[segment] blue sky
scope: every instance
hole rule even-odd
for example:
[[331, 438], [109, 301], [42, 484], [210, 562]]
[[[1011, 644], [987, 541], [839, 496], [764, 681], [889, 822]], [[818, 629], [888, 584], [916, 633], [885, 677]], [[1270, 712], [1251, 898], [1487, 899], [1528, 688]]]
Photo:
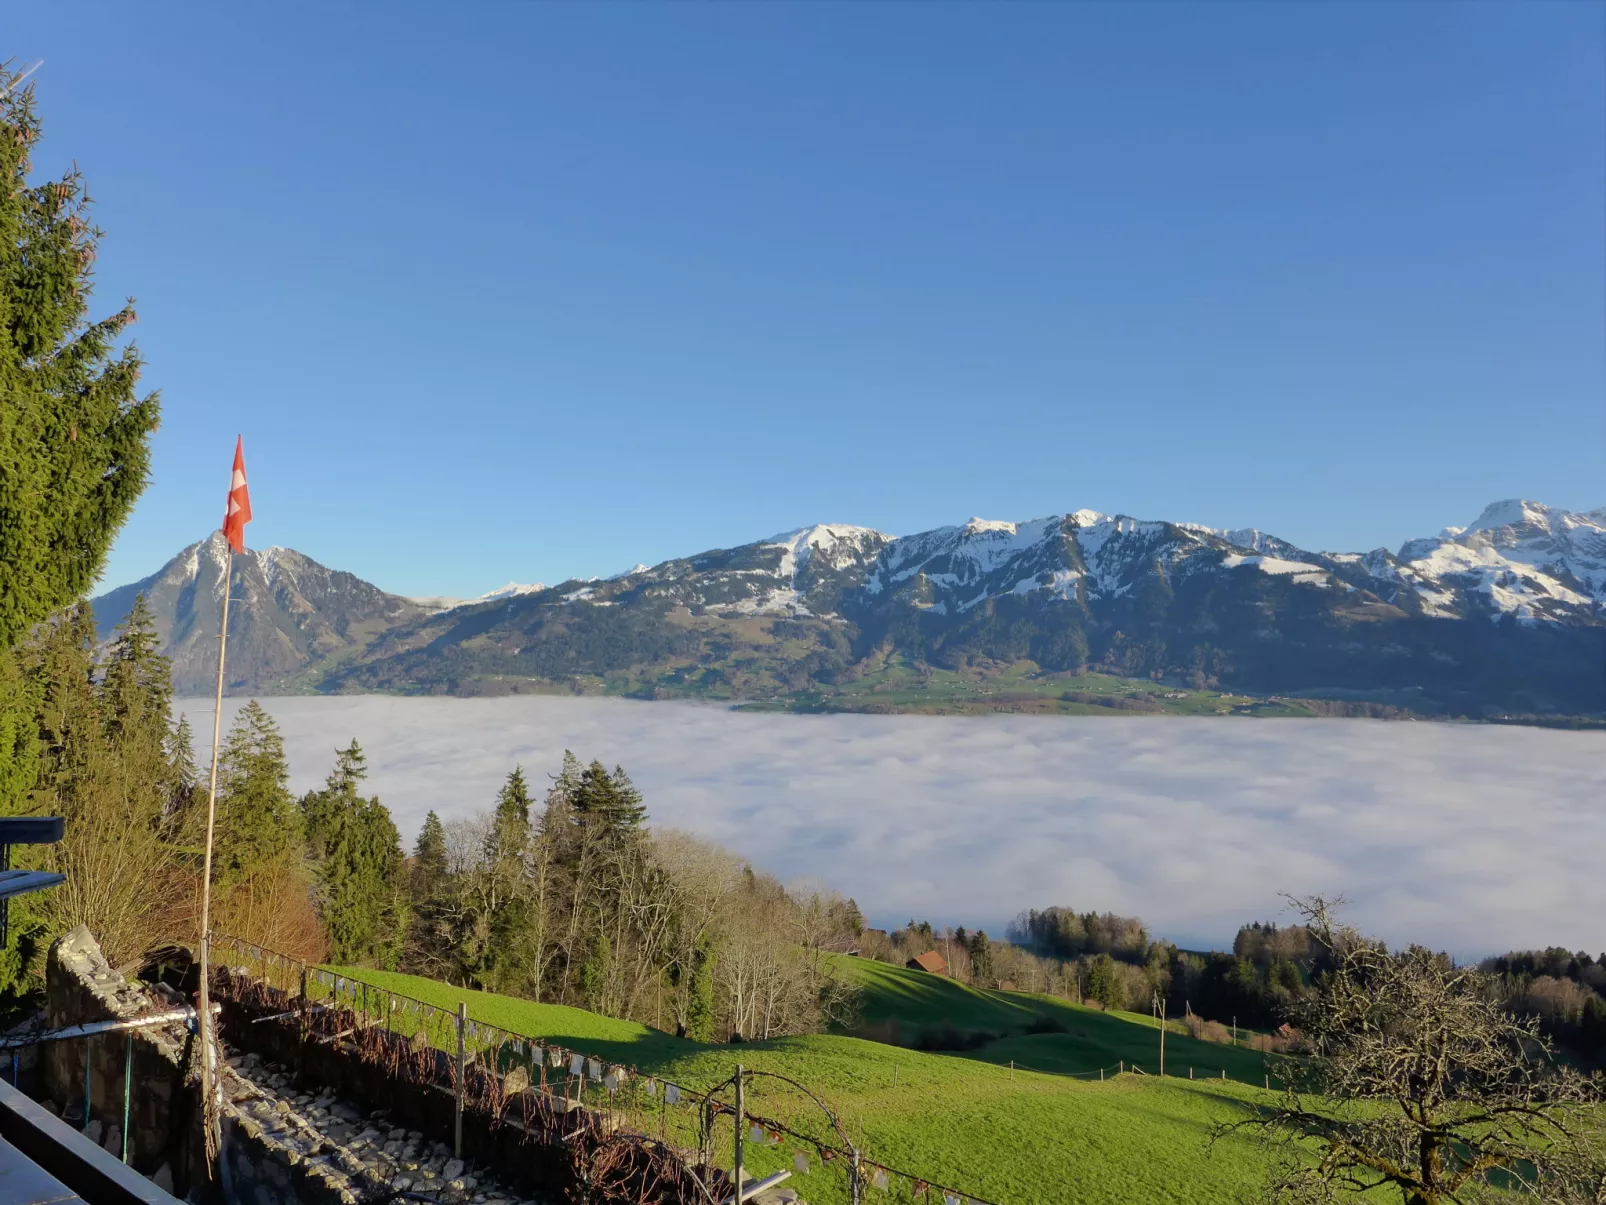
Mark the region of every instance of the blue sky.
[[107, 567], [108, 585], [138, 578], [220, 521], [235, 431], [245, 432], [259, 546], [280, 542], [402, 593], [473, 594], [505, 582], [597, 574], [826, 520], [904, 533], [980, 515], [1019, 519], [1081, 507], [1268, 530], [1313, 547], [1363, 549], [1469, 522], [1488, 500], [1521, 495], [1579, 509], [1606, 504], [1606, 12], [1590, 4], [521, 5], [40, 6], [8, 14], [4, 55], [41, 59], [42, 170], [80, 163], [99, 206], [99, 309], [136, 294], [148, 380], [165, 398], [153, 480]]

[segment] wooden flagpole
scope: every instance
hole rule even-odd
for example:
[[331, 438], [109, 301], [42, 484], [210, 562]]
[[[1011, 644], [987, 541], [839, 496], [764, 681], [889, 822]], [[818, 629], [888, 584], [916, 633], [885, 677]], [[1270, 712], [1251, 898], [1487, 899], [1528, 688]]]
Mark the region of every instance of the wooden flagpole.
[[225, 537], [225, 556], [223, 600], [214, 717], [214, 729], [209, 784], [203, 876], [199, 960], [200, 972], [198, 1022], [201, 1050], [203, 1114], [206, 1144], [209, 1156], [216, 1148], [217, 1141], [212, 1058], [214, 1048], [211, 1039], [212, 1018], [209, 997], [210, 902], [221, 723], [221, 707], [225, 677], [226, 642], [232, 581], [233, 550]]

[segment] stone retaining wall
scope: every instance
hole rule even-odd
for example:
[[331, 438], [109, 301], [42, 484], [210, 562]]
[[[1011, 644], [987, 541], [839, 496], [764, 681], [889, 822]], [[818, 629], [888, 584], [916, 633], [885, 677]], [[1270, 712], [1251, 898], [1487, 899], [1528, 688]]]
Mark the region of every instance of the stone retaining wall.
[[[90, 1134], [110, 1152], [121, 1154], [126, 1059], [132, 1054], [131, 1089], [128, 1094], [130, 1165], [177, 1195], [204, 1188], [207, 1179], [198, 1112], [199, 1092], [191, 1071], [193, 1038], [184, 1024], [175, 1024], [51, 1042], [42, 1047], [42, 1087], [45, 1096], [68, 1122], [82, 1124], [86, 1057], [90, 1063]], [[126, 1019], [174, 1006], [137, 983], [132, 983], [110, 966], [88, 928], [81, 926], [55, 941], [48, 952], [46, 975], [46, 1022], [51, 1029], [95, 1021]]]

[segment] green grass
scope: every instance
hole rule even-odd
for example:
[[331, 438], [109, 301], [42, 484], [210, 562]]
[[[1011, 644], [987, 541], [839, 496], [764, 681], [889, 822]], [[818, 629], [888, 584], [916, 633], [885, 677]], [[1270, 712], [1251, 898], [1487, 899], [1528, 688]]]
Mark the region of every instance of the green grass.
[[[1159, 1071], [1159, 1031], [1152, 1018], [1133, 1013], [1107, 1012], [1054, 997], [1021, 992], [980, 990], [950, 979], [869, 960], [843, 957], [835, 960], [835, 974], [860, 987], [862, 1019], [868, 1032], [895, 1025], [897, 1032], [877, 1036], [895, 1037], [904, 1044], [918, 1044], [922, 1033], [946, 1027], [995, 1034], [999, 1040], [957, 1056], [1003, 1065], [1011, 1063], [1057, 1074], [1096, 1074], [1100, 1068], [1137, 1067], [1152, 1075]], [[1166, 1069], [1169, 1075], [1187, 1078], [1190, 1066], [1199, 1077], [1219, 1076], [1225, 1069], [1228, 1077], [1253, 1086], [1264, 1083], [1264, 1057], [1251, 1050], [1192, 1039], [1179, 1023], [1171, 1022], [1166, 1033]], [[1029, 1033], [1032, 1026], [1046, 1019], [1064, 1032]]]
[[[1042, 672], [1030, 661], [978, 670], [955, 671], [915, 665], [904, 657], [890, 657], [884, 664], [841, 688], [818, 687], [783, 698], [745, 704], [743, 709], [794, 711], [884, 711], [941, 714], [973, 714], [999, 711], [1067, 715], [1217, 715], [1222, 714], [1311, 715], [1307, 709], [1265, 702], [1246, 695], [1191, 689], [1095, 673], [1073, 676]], [[1119, 701], [1125, 699], [1141, 700], [1149, 710], [1127, 710], [1101, 705], [1100, 700]], [[1081, 699], [1062, 698], [1066, 693], [1081, 695]]]
[[[340, 973], [452, 1010], [465, 1000], [470, 1018], [704, 1088], [727, 1078], [737, 1063], [799, 1079], [830, 1102], [869, 1157], [1008, 1205], [1129, 1205], [1132, 1201], [1222, 1203], [1241, 1199], [1261, 1182], [1262, 1156], [1245, 1137], [1232, 1137], [1206, 1150], [1214, 1124], [1243, 1116], [1265, 1093], [1245, 1083], [1124, 1075], [1101, 1081], [1007, 1068], [1010, 1057], [1048, 1072], [1087, 1071], [1119, 1060], [1142, 1061], [1158, 1035], [1141, 1020], [1023, 993], [980, 992], [945, 979], [859, 960], [843, 959], [864, 990], [866, 1014], [907, 1025], [952, 1024], [1011, 1033], [992, 1047], [964, 1055], [927, 1053], [844, 1035], [812, 1035], [732, 1046], [695, 1044], [641, 1025], [567, 1008], [456, 988], [417, 977], [342, 967]], [[823, 1136], [815, 1111], [792, 1090], [759, 1078], [750, 1090], [751, 1108]], [[813, 1205], [843, 1201], [842, 1177], [817, 1172], [791, 1181]], [[759, 1173], [790, 1164], [791, 1148], [749, 1151], [748, 1168]], [[1167, 1040], [1169, 1065], [1177, 1049], [1221, 1057], [1241, 1053], [1172, 1035]], [[1039, 1013], [1059, 1018], [1068, 1032], [1027, 1036], [1021, 1032]], [[908, 1198], [871, 1192], [870, 1201]]]

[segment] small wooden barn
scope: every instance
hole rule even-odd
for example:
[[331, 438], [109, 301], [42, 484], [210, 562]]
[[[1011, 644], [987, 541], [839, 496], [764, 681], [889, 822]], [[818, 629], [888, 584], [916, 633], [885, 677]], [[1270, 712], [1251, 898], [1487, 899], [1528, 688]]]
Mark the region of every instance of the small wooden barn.
[[925, 971], [932, 974], [947, 975], [948, 965], [942, 955], [934, 949], [908, 960], [906, 966], [910, 969]]

